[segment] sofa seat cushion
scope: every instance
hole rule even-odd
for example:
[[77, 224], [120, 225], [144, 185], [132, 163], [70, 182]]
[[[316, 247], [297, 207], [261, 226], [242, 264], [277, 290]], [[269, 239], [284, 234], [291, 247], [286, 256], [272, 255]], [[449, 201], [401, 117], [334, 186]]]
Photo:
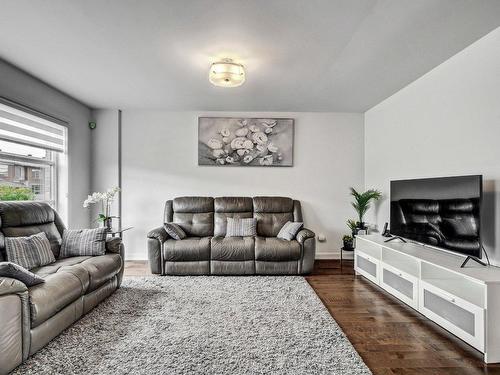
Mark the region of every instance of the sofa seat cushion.
[[255, 242], [255, 260], [266, 261], [284, 261], [299, 260], [301, 255], [301, 247], [297, 240], [288, 241], [274, 237], [256, 237]]
[[87, 271], [89, 276], [89, 286], [85, 294], [87, 294], [97, 289], [111, 279], [120, 272], [121, 266], [121, 258], [119, 254], [107, 254], [100, 256], [90, 257], [76, 266], [81, 267]]
[[254, 260], [255, 248], [255, 241], [253, 237], [215, 237], [211, 239], [211, 260], [230, 261], [237, 261]]
[[181, 240], [168, 239], [164, 244], [164, 261], [191, 261], [210, 260], [210, 243], [211, 237], [188, 237]]
[[31, 327], [34, 328], [53, 316], [83, 295], [88, 287], [89, 283], [89, 277], [87, 272], [78, 265], [61, 268], [58, 272], [46, 275], [44, 278], [46, 282], [33, 286], [28, 289], [31, 315]]
[[79, 264], [83, 261], [92, 258], [89, 256], [81, 256], [79, 257], [74, 257], [59, 259], [55, 262], [49, 265], [44, 266], [32, 269], [31, 272], [32, 272], [39, 276], [44, 277], [51, 274], [58, 272], [61, 268], [74, 265]]

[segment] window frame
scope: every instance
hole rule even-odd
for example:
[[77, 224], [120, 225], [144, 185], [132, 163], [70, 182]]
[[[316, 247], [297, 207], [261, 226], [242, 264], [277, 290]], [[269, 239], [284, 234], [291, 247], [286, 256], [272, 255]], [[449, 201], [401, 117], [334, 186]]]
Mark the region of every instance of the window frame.
[[[59, 206], [58, 183], [57, 185], [58, 177], [58, 157], [56, 151], [46, 150], [48, 156], [50, 157], [44, 159], [36, 157], [20, 155], [6, 152], [0, 151], [0, 162], [9, 163], [13, 164], [15, 166], [19, 165], [25, 167], [44, 168], [49, 167], [50, 179], [50, 190], [51, 200], [38, 200], [50, 203], [57, 211]], [[1, 139], [4, 141], [14, 143], [16, 142]]]
[[[25, 104], [20, 103], [7, 97], [0, 95], [0, 103], [34, 116], [44, 119], [62, 127], [64, 134], [64, 150], [60, 152], [44, 149], [52, 153], [52, 161], [55, 165], [52, 167], [51, 186], [54, 206], [65, 222], [68, 222], [69, 218], [69, 143], [70, 123], [69, 119], [59, 118], [46, 113], [43, 111]], [[39, 162], [41, 158], [34, 158], [35, 161]], [[2, 139], [11, 143], [12, 140]]]

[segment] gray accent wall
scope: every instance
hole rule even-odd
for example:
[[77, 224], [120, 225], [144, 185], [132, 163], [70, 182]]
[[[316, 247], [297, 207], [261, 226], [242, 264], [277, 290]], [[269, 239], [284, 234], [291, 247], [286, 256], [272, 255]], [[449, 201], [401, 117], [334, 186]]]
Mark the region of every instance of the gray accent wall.
[[[98, 109], [92, 111], [92, 117], [97, 125], [95, 129], [91, 130], [92, 137], [91, 144], [91, 180], [92, 192], [97, 191], [102, 192], [112, 187], [120, 185], [119, 176], [120, 172], [119, 147], [119, 111], [115, 109]], [[112, 214], [117, 217], [119, 213], [119, 201], [118, 199], [113, 203], [112, 210]], [[94, 204], [91, 208], [92, 221], [96, 219], [98, 212], [98, 208]], [[114, 225], [119, 223], [115, 220]], [[94, 221], [93, 226], [97, 225]]]
[[389, 192], [390, 180], [443, 176], [482, 174], [484, 191], [482, 229], [483, 242], [494, 264], [500, 265], [500, 78], [500, 28], [495, 30], [403, 89], [365, 113], [365, 187], [381, 189], [385, 195], [384, 199], [367, 219], [381, 227], [389, 218]]
[[68, 226], [75, 228], [87, 228], [90, 224], [90, 213], [81, 206], [90, 190], [90, 133], [88, 122], [91, 116], [91, 111], [87, 106], [23, 71], [0, 59], [0, 95], [14, 101], [67, 122], [68, 126], [68, 175], [59, 174], [61, 188], [59, 197], [60, 205], [59, 211]]

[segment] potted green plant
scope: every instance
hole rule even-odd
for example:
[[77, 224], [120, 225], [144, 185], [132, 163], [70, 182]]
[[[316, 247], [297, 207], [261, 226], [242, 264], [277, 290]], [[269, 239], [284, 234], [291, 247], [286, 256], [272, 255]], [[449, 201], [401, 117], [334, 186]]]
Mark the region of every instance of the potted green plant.
[[352, 250], [354, 249], [353, 242], [353, 237], [349, 235], [344, 235], [342, 239], [343, 239], [343, 249], [346, 250]]
[[350, 229], [353, 237], [357, 234], [357, 224], [356, 220], [352, 219], [348, 219], [347, 221], [347, 225]]
[[374, 189], [370, 189], [364, 192], [360, 193], [356, 191], [352, 186], [350, 189], [350, 193], [354, 198], [354, 200], [351, 204], [357, 213], [358, 217], [357, 228], [360, 229], [366, 229], [365, 222], [364, 224], [363, 218], [366, 213], [370, 207], [370, 204], [373, 199], [375, 201], [381, 198], [382, 194], [380, 191]]

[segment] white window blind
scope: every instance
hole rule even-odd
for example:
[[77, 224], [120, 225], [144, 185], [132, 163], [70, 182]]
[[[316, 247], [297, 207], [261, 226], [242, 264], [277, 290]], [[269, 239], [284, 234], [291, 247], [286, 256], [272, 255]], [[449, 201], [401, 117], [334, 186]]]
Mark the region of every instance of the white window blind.
[[0, 103], [0, 139], [4, 139], [13, 142], [58, 152], [64, 152], [66, 147], [65, 127], [55, 122], [28, 112], [20, 110], [12, 106]]

